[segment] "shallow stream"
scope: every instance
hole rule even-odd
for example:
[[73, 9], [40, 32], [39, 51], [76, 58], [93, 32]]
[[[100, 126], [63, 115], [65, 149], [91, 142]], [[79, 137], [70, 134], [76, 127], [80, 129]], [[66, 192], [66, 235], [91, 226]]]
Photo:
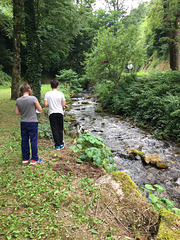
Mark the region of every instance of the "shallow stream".
[[[67, 112], [68, 115], [75, 116], [76, 121], [80, 124], [81, 128], [88, 130], [93, 135], [101, 137], [106, 145], [111, 148], [114, 155], [114, 162], [120, 171], [123, 171], [129, 174], [132, 180], [136, 183], [138, 187], [144, 187], [145, 184], [152, 184], [150, 185], [158, 184], [166, 189], [167, 196], [170, 200], [175, 202], [176, 207], [180, 208], [180, 147], [176, 146], [176, 145], [166, 141], [157, 140], [153, 135], [137, 127], [131, 122], [126, 121], [121, 117], [117, 117], [107, 113], [97, 113], [95, 110], [99, 104], [96, 97], [87, 92], [83, 92], [73, 100], [70, 111]], [[151, 165], [144, 165], [140, 159], [136, 160], [129, 160], [127, 150], [138, 149], [147, 154], [158, 154], [162, 161], [168, 165], [168, 169], [161, 170]]]

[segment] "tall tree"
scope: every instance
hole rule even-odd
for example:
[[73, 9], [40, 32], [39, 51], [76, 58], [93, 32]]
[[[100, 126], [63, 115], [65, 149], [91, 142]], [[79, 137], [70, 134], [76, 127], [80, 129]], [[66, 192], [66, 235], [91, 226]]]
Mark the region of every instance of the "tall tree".
[[121, 78], [122, 73], [126, 68], [129, 61], [135, 62], [134, 59], [138, 60], [137, 56], [138, 57], [141, 52], [140, 48], [136, 45], [137, 39], [137, 32], [135, 26], [130, 26], [128, 30], [125, 26], [122, 26], [120, 30], [119, 28], [116, 35], [109, 29], [104, 29], [104, 31], [100, 32], [96, 38], [94, 42], [92, 53], [88, 54], [86, 60], [85, 64], [86, 74], [87, 78], [95, 82], [105, 82], [105, 84], [111, 82], [114, 88], [116, 88]]
[[76, 15], [78, 24], [77, 27], [78, 30], [71, 41], [69, 41], [69, 53], [67, 57], [61, 66], [66, 69], [72, 68], [71, 69], [79, 74], [83, 74], [83, 67], [82, 63], [84, 62], [85, 58], [85, 52], [89, 52], [91, 48], [92, 42], [95, 32], [95, 30], [93, 26], [93, 15], [91, 3], [92, 5], [93, 1], [94, 0], [89, 0], [91, 1], [84, 1], [77, 3], [76, 4]]
[[179, 60], [180, 56], [180, 41], [179, 37], [180, 31], [180, 11], [179, 0], [162, 0], [163, 7], [164, 11], [164, 17], [163, 15], [165, 27], [166, 29], [166, 33], [168, 37], [170, 60], [170, 66], [172, 70], [180, 70], [180, 64], [178, 60]]
[[41, 96], [41, 72], [40, 51], [40, 39], [38, 34], [39, 18], [39, 14], [38, 10], [39, 4], [39, 0], [24, 0], [25, 18], [25, 30], [27, 45], [26, 44], [27, 52], [27, 57], [26, 61], [27, 67], [27, 75], [28, 83], [30, 84], [35, 96], [37, 97], [40, 102]]
[[180, 40], [179, 35], [180, 29], [179, 24], [180, 26], [180, 15], [179, 0], [154, 0], [156, 1], [152, 1], [152, 6], [148, 16], [148, 27], [151, 29], [152, 33], [151, 35], [154, 35], [154, 39], [159, 39], [159, 42], [164, 42], [165, 40], [168, 44], [169, 48], [169, 56], [170, 68], [173, 70], [180, 70], [179, 57], [180, 59]]
[[[40, 37], [42, 41], [42, 46], [41, 57], [43, 66], [43, 70], [50, 71], [56, 74], [61, 68], [65, 63], [65, 59], [68, 55], [70, 47], [70, 43], [74, 37], [76, 37], [79, 31], [81, 23], [81, 19], [78, 12], [79, 10], [72, 0], [44, 0], [42, 5], [42, 1], [39, 7], [40, 15], [40, 22], [39, 31]], [[70, 64], [67, 62], [68, 66]]]
[[19, 86], [21, 78], [21, 59], [20, 54], [21, 36], [21, 25], [22, 7], [22, 0], [13, 0], [13, 14], [14, 18], [13, 33], [13, 61], [12, 76], [11, 95], [11, 99], [17, 99], [17, 98], [19, 94]]

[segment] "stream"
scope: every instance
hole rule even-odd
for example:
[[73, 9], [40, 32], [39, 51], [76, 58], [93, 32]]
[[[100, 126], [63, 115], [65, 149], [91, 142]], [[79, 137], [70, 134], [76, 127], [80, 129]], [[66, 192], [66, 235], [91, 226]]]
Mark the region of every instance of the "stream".
[[[158, 140], [148, 132], [137, 127], [131, 122], [127, 121], [120, 117], [107, 113], [94, 112], [99, 105], [96, 97], [89, 92], [85, 91], [72, 99], [71, 109], [65, 113], [68, 115], [73, 116], [80, 125], [82, 129], [88, 130], [92, 134], [102, 138], [106, 146], [110, 147], [114, 155], [114, 163], [120, 171], [128, 173], [133, 181], [134, 181], [139, 188], [144, 186], [146, 184], [152, 184], [150, 185], [158, 184], [166, 189], [166, 197], [175, 202], [176, 207], [180, 208], [180, 148], [174, 144], [167, 141]], [[168, 169], [158, 169], [151, 165], [144, 165], [140, 159], [134, 160], [129, 160], [127, 150], [138, 149], [147, 154], [158, 154], [162, 161], [168, 165]], [[75, 127], [71, 126], [71, 131], [76, 131]]]

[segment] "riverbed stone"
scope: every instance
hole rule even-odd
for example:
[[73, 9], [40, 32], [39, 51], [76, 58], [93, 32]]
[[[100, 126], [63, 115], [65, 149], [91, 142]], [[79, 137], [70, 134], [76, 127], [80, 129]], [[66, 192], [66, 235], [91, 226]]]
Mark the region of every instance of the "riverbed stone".
[[180, 186], [180, 178], [178, 178], [175, 183], [176, 185]]
[[158, 155], [156, 154], [151, 154], [153, 155], [147, 154], [144, 156], [144, 160], [146, 164], [149, 164], [156, 165], [157, 163], [161, 163], [162, 161]]
[[141, 158], [145, 158], [144, 157], [146, 154], [144, 152], [134, 149], [126, 151], [130, 154], [132, 154], [136, 156], [137, 155], [141, 157]]
[[162, 169], [167, 169], [168, 167], [168, 165], [166, 163], [158, 162], [157, 161], [156, 166], [157, 168]]

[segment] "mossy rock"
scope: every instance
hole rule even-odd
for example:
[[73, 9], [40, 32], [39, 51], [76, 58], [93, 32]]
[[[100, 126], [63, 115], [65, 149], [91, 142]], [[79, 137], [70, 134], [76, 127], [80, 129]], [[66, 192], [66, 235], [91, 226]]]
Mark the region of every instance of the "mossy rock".
[[163, 209], [162, 208], [159, 212], [159, 229], [157, 237], [158, 240], [176, 240], [180, 239], [180, 217], [177, 215], [167, 210]]
[[134, 154], [136, 156], [137, 155], [141, 157], [142, 158], [144, 158], [146, 154], [145, 153], [135, 149], [133, 150], [128, 150], [129, 155], [130, 154]]
[[164, 163], [160, 162], [157, 162], [156, 165], [157, 168], [162, 169], [167, 169], [168, 167], [168, 165]]
[[118, 182], [121, 182], [122, 184], [122, 189], [124, 194], [129, 195], [133, 193], [138, 194], [136, 195], [141, 196], [141, 193], [136, 184], [132, 180], [128, 174], [123, 172], [113, 172], [112, 175], [113, 179]]

